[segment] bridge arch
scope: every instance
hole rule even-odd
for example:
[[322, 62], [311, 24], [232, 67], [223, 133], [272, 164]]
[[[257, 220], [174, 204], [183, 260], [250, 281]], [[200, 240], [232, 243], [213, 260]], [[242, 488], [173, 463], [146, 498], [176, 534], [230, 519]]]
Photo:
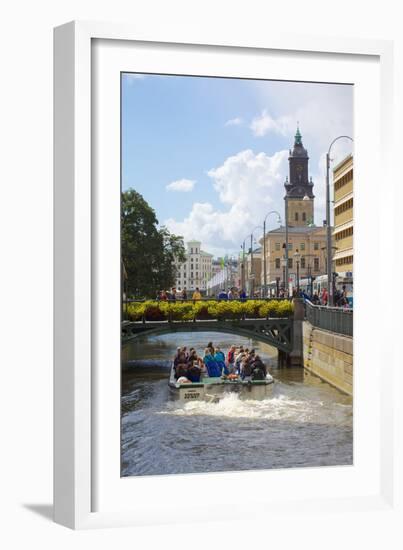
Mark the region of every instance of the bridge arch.
[[258, 340], [287, 353], [292, 352], [293, 342], [293, 318], [274, 318], [272, 319], [249, 319], [237, 321], [208, 321], [170, 322], [166, 321], [160, 322], [126, 322], [122, 324], [122, 341], [123, 345], [140, 336], [150, 336], [184, 332], [218, 332], [237, 335]]

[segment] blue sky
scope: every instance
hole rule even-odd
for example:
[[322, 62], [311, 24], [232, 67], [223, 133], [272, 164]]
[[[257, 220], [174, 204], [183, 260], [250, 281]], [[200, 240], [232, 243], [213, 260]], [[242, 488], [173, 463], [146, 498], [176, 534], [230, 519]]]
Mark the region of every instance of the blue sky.
[[[283, 213], [284, 180], [288, 173], [288, 149], [292, 147], [297, 121], [310, 157], [310, 172], [315, 184], [316, 206], [315, 221], [319, 226], [324, 216], [324, 154], [333, 138], [341, 134], [352, 135], [353, 87], [345, 85], [318, 84], [179, 76], [137, 75], [123, 74], [122, 80], [122, 190], [131, 187], [139, 191], [155, 210], [160, 224], [188, 239], [199, 238], [204, 249], [215, 254], [237, 254], [244, 236], [262, 221], [266, 213], [273, 208]], [[335, 163], [351, 150], [351, 143], [339, 141], [333, 155]]]

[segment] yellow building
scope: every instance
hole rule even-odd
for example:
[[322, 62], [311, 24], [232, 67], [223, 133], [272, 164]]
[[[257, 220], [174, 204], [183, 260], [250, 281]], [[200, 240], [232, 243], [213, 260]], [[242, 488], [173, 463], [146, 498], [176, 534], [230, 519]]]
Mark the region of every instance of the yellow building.
[[335, 249], [333, 259], [335, 271], [339, 273], [349, 272], [353, 272], [353, 158], [350, 154], [338, 164], [333, 170], [334, 196], [334, 221], [333, 242]]
[[[299, 275], [300, 279], [307, 277], [316, 277], [326, 272], [326, 226], [317, 227], [301, 226], [299, 227], [288, 227], [288, 233], [289, 251], [288, 256], [289, 278], [296, 282], [297, 266], [294, 254], [299, 254]], [[285, 264], [284, 260], [285, 246], [285, 227], [281, 227], [266, 233], [266, 263], [267, 283], [272, 289], [277, 279], [279, 282], [279, 286], [283, 287], [285, 283]], [[262, 261], [262, 272], [261, 277], [262, 285], [264, 280], [264, 261]], [[263, 248], [263, 238], [261, 241]]]

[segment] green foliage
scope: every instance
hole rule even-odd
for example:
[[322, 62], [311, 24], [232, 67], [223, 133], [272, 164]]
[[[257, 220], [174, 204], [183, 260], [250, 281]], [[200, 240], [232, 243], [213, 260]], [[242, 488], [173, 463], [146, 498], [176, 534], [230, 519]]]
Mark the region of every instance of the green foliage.
[[176, 258], [180, 262], [185, 260], [185, 252], [183, 238], [172, 234], [164, 227], [158, 228], [158, 221], [154, 211], [148, 204], [141, 195], [132, 189], [122, 192], [121, 219], [121, 241], [122, 259], [127, 276], [128, 296], [155, 296], [158, 290], [171, 288], [175, 283], [176, 275], [174, 262]]
[[287, 317], [293, 314], [293, 307], [292, 303], [286, 300], [281, 301], [273, 300], [263, 302], [260, 300], [250, 300], [245, 302], [235, 301], [215, 301], [190, 301], [164, 302], [150, 301], [130, 303], [127, 309], [129, 320], [136, 321], [140, 320], [144, 316], [146, 320], [164, 320], [169, 319], [175, 321], [187, 321], [209, 319], [231, 319], [281, 317]]

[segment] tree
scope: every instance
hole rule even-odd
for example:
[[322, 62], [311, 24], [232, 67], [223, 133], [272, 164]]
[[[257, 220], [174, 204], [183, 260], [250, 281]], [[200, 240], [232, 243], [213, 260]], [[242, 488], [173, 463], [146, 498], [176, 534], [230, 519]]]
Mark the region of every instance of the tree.
[[158, 221], [154, 211], [139, 193], [132, 189], [122, 192], [121, 215], [121, 239], [122, 259], [127, 276], [127, 282], [128, 294], [137, 297], [155, 297], [156, 290], [169, 288], [175, 284], [176, 274], [175, 260], [179, 263], [185, 261], [185, 252], [183, 238], [170, 233], [168, 229], [164, 227], [158, 228]]

